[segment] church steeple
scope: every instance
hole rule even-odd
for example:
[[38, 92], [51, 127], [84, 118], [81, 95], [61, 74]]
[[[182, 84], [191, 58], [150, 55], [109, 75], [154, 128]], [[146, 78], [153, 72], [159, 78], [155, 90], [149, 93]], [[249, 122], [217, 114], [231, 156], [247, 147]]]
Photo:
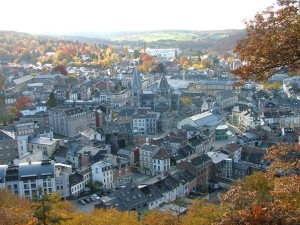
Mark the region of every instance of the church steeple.
[[139, 107], [140, 105], [140, 97], [142, 89], [142, 84], [141, 77], [137, 70], [137, 68], [136, 67], [133, 73], [132, 86], [131, 85], [132, 95], [132, 103], [131, 105], [135, 107]]

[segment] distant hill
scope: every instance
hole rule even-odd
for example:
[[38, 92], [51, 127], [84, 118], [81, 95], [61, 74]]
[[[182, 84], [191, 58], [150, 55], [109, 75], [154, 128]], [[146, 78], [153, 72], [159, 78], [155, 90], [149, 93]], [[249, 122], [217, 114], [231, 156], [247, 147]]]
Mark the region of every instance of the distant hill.
[[48, 40], [52, 40], [56, 42], [61, 40], [85, 43], [90, 43], [98, 45], [128, 46], [132, 48], [143, 48], [144, 46], [154, 48], [179, 48], [183, 51], [187, 49], [202, 50], [211, 50], [223, 53], [223, 52], [232, 50], [238, 40], [245, 36], [244, 30], [235, 30], [209, 30], [205, 31], [183, 30], [165, 30], [153, 31], [121, 32], [99, 33], [80, 33], [82, 32], [66, 34], [36, 35], [11, 31], [0, 31], [0, 39], [3, 43], [8, 41], [7, 37], [15, 38], [19, 40], [22, 39], [32, 40], [33, 39], [38, 40], [42, 43]]
[[143, 47], [145, 42], [147, 47], [172, 47], [198, 49], [202, 48], [219, 52], [229, 51], [233, 49], [237, 41], [246, 35], [244, 30], [238, 30], [230, 29], [228, 30], [208, 30], [204, 31], [186, 30], [168, 30], [146, 31], [115, 32], [101, 33], [89, 33], [85, 32], [83, 33], [79, 32], [68, 35], [61, 35], [58, 37], [70, 40], [76, 40], [91, 43], [96, 43], [100, 42], [105, 44], [120, 45], [125, 45], [134, 47]]

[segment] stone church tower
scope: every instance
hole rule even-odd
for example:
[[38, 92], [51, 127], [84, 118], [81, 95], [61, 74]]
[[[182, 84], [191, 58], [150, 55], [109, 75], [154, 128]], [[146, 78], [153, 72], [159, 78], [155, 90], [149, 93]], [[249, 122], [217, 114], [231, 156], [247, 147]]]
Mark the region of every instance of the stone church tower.
[[140, 101], [142, 90], [142, 81], [140, 75], [137, 71], [137, 69], [136, 68], [133, 74], [132, 85], [131, 84], [132, 98], [131, 105], [134, 107], [140, 107]]
[[171, 101], [172, 89], [164, 75], [162, 75], [162, 77], [158, 86], [157, 92], [155, 96], [154, 97], [154, 111], [161, 112], [165, 112], [170, 111], [171, 107]]

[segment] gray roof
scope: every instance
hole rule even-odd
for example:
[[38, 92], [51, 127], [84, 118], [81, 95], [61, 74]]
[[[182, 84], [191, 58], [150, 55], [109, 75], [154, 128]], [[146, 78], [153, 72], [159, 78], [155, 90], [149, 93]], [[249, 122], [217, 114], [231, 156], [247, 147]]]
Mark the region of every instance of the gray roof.
[[24, 76], [20, 78], [13, 80], [13, 81], [16, 85], [29, 81], [33, 79], [34, 78], [30, 75], [25, 75], [27, 76]]
[[241, 162], [235, 163], [234, 161], [233, 165], [233, 169], [236, 170], [241, 170], [245, 171], [249, 170], [250, 166], [244, 163], [245, 162]]
[[133, 74], [132, 87], [135, 88], [141, 88], [142, 84], [142, 82], [140, 74], [135, 70], [135, 72]]
[[138, 211], [143, 210], [143, 208], [137, 206], [141, 206], [145, 203], [148, 203], [148, 200], [144, 193], [138, 188], [134, 186], [130, 185], [126, 187], [118, 190], [109, 195], [110, 199], [111, 200], [105, 201], [105, 205], [117, 208], [122, 211], [130, 211], [134, 208]]
[[19, 166], [19, 179], [23, 177], [23, 178], [33, 176], [35, 176], [40, 179], [43, 176], [51, 176], [53, 179], [55, 172], [55, 165], [53, 161], [44, 161], [40, 162], [24, 163], [20, 163]]
[[9, 131], [0, 130], [0, 141], [4, 141], [13, 140], [13, 136], [12, 133], [8, 132]]
[[118, 116], [133, 116], [134, 112], [135, 114], [135, 109], [133, 108], [129, 108], [131, 109], [125, 109], [121, 110], [118, 114]]
[[145, 144], [141, 146], [140, 150], [143, 151], [141, 150], [145, 151], [149, 151], [154, 152], [154, 151], [159, 149], [159, 147], [155, 145]]
[[131, 154], [131, 151], [126, 149], [119, 149], [117, 153], [116, 154], [116, 155], [121, 157], [130, 158]]

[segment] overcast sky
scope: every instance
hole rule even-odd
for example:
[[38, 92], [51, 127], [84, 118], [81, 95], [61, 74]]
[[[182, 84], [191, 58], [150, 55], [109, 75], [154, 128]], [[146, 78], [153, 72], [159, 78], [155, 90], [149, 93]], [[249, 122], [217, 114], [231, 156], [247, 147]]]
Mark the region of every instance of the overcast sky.
[[49, 1], [39, 0], [1, 0], [0, 26], [0, 30], [12, 30], [32, 33], [71, 32], [96, 32], [119, 31], [155, 30], [170, 29], [201, 30], [236, 29], [242, 29], [245, 27], [243, 22], [244, 18], [248, 20], [253, 18], [256, 12], [260, 12], [275, 3], [277, 0], [188, 0], [145, 0], [147, 1], [135, 0], [53, 0]]

